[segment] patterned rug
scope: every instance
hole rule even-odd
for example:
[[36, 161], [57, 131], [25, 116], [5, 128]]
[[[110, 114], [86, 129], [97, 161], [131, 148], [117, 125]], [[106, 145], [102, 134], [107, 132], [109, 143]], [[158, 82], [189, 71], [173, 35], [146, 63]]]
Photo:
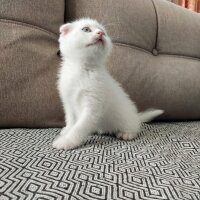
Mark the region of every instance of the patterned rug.
[[99, 199], [104, 200], [132, 199], [141, 200], [176, 200], [180, 199], [185, 200], [200, 200], [200, 122], [185, 122], [183, 123], [157, 123], [144, 125], [140, 134], [134, 141], [127, 142], [119, 140], [113, 137], [104, 135], [102, 136], [95, 135], [88, 138], [87, 143], [77, 149], [68, 151], [53, 149], [51, 145], [54, 138], [60, 131], [60, 129], [4, 129], [0, 130], [0, 200], [27, 200], [31, 199], [44, 200], [75, 200], [90, 199], [95, 200]]

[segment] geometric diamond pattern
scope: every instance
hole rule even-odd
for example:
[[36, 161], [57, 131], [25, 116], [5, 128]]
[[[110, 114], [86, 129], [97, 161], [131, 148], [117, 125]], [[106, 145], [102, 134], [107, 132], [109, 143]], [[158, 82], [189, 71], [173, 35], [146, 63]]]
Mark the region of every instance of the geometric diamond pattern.
[[200, 122], [174, 122], [172, 123], [160, 123], [144, 124], [141, 132], [137, 138], [132, 141], [123, 141], [108, 135], [94, 135], [89, 137], [86, 143], [79, 148], [67, 151], [63, 150], [57, 150], [52, 148], [52, 142], [56, 136], [60, 131], [60, 129], [4, 129], [0, 130], [0, 200], [26, 200], [30, 199], [57, 200], [67, 199], [72, 200], [90, 199], [94, 200], [99, 199], [103, 200], [108, 199], [164, 200], [182, 199], [183, 200], [200, 200]]

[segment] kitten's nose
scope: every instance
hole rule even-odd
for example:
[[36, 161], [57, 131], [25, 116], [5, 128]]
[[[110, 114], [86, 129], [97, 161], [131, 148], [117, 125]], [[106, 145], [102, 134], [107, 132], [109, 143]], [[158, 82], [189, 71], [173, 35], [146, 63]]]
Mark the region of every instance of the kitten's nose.
[[98, 31], [97, 34], [98, 35], [101, 40], [103, 36], [104, 35], [106, 34], [102, 31]]

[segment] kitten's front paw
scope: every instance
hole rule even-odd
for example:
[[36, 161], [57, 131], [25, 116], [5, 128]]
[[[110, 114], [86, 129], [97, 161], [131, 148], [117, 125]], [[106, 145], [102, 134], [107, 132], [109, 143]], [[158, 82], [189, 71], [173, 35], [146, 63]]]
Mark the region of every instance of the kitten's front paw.
[[120, 132], [116, 134], [116, 137], [119, 139], [127, 140], [131, 140], [137, 136], [137, 134], [127, 133], [124, 132]]
[[57, 149], [63, 149], [67, 150], [72, 149], [77, 147], [82, 143], [78, 141], [77, 141], [70, 137], [65, 136], [61, 136], [59, 137], [53, 141], [53, 147]]

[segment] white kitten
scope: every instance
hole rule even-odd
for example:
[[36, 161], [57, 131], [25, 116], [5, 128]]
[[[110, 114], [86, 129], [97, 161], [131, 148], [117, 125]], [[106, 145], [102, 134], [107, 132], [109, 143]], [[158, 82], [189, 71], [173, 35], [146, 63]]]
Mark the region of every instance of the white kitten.
[[115, 133], [118, 138], [126, 140], [130, 140], [136, 137], [140, 130], [141, 124], [143, 122], [147, 122], [164, 112], [161, 110], [153, 110], [142, 113], [138, 113], [137, 109], [135, 105], [124, 91], [118, 82], [112, 78], [112, 77], [105, 68], [105, 62], [112, 48], [112, 44], [110, 39], [106, 32], [105, 28], [96, 21], [88, 18], [78, 20], [72, 23], [65, 24], [60, 27], [61, 34], [59, 39], [62, 62], [59, 74], [58, 88], [65, 112], [65, 118], [67, 126], [63, 128], [59, 137], [54, 140], [53, 147], [60, 149], [69, 149], [77, 147], [84, 142], [87, 136], [95, 132], [102, 133]]

